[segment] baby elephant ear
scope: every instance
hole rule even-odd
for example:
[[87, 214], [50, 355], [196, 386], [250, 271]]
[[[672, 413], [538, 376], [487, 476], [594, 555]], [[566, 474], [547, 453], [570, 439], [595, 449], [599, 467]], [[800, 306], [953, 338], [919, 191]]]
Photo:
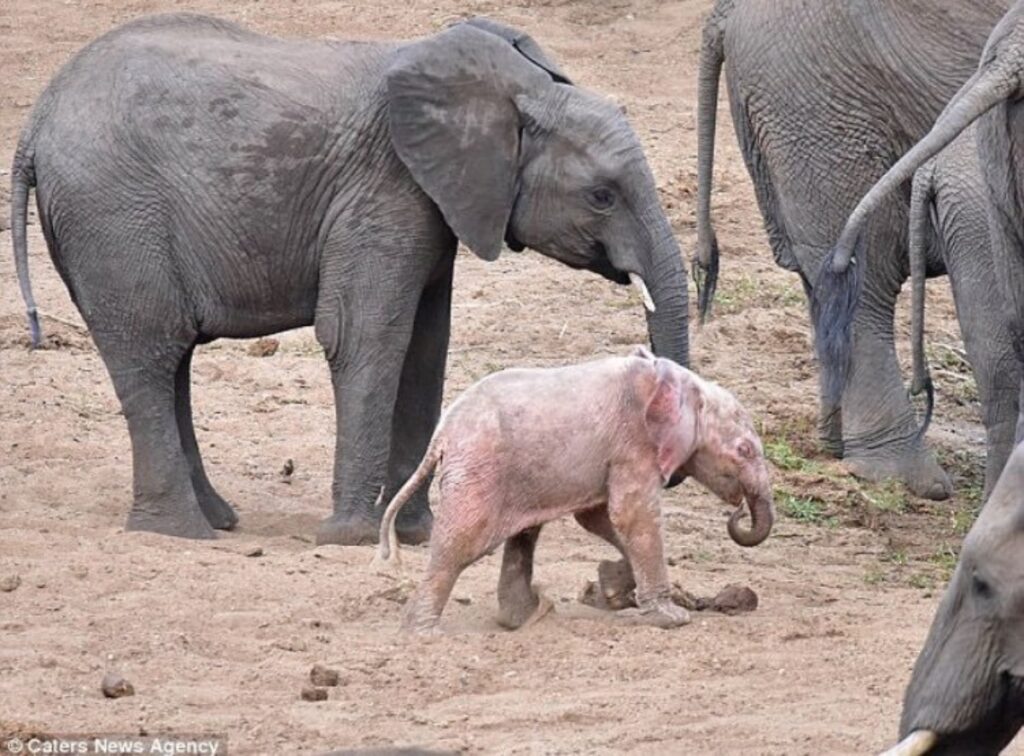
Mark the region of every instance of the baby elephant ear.
[[396, 152], [422, 190], [435, 202], [457, 238], [484, 260], [495, 260], [500, 253], [515, 197], [519, 165], [520, 119], [514, 97], [525, 92], [536, 92], [555, 86], [547, 73], [524, 57], [503, 38], [462, 23], [439, 34], [400, 49], [386, 76], [390, 134]]
[[657, 465], [662, 477], [663, 483], [667, 483], [681, 466], [690, 458], [696, 446], [696, 408], [693, 401], [696, 388], [686, 381], [678, 367], [663, 359], [657, 359], [654, 366], [655, 372], [651, 394], [645, 410], [645, 424], [651, 441], [656, 449]]

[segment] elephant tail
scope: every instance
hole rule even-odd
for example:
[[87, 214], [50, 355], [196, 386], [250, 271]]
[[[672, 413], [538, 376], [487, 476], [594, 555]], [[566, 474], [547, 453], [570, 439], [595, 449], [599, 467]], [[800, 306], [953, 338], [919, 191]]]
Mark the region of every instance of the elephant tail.
[[841, 398], [852, 363], [853, 322], [865, 273], [867, 225], [873, 213], [891, 201], [896, 190], [913, 176], [917, 169], [943, 149], [973, 122], [1018, 91], [1017, 77], [1008, 73], [1009, 63], [981, 63], [978, 70], [951, 99], [929, 132], [888, 170], [863, 197], [851, 213], [836, 244], [825, 258], [813, 287], [811, 308], [816, 334], [816, 349], [822, 376], [822, 398], [824, 403], [837, 405]]
[[927, 395], [926, 414], [917, 435], [918, 439], [922, 439], [930, 424], [934, 402], [934, 390], [924, 351], [924, 327], [926, 272], [926, 247], [932, 231], [931, 220], [931, 208], [934, 196], [933, 173], [934, 163], [922, 167], [914, 176], [912, 188], [909, 222], [909, 257], [912, 291], [911, 324], [913, 375], [910, 393], [915, 396], [925, 391]]
[[703, 325], [709, 315], [716, 288], [719, 269], [719, 249], [716, 236], [711, 220], [711, 198], [718, 99], [721, 70], [724, 60], [724, 41], [725, 25], [735, 0], [718, 0], [704, 25], [699, 61], [697, 118], [698, 138], [697, 248], [693, 264], [694, 277], [698, 292], [700, 321]]
[[[388, 505], [381, 521], [377, 562], [396, 565], [400, 563], [398, 537], [395, 523], [398, 513], [416, 491], [426, 482], [433, 471], [440, 463], [443, 457], [443, 438], [440, 429], [435, 433], [420, 464], [412, 475], [398, 491]], [[378, 498], [378, 505], [382, 502]]]
[[32, 154], [23, 135], [15, 155], [12, 167], [11, 199], [10, 204], [12, 237], [15, 266], [20, 290], [25, 304], [30, 331], [32, 348], [37, 348], [41, 341], [41, 332], [37, 308], [32, 291], [28, 267], [27, 236], [27, 222], [28, 200], [30, 188], [35, 186], [35, 174]]

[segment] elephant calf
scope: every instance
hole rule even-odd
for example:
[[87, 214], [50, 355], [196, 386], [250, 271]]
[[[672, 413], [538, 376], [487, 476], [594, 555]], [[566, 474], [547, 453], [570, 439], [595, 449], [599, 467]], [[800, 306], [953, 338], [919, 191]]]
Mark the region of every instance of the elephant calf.
[[[563, 368], [506, 370], [486, 378], [467, 390], [447, 411], [431, 441], [423, 461], [388, 506], [381, 523], [380, 559], [397, 561], [396, 515], [437, 465], [441, 467], [441, 499], [430, 544], [431, 553], [427, 574], [408, 606], [403, 626], [420, 632], [434, 629], [461, 570], [506, 542], [498, 590], [500, 624], [518, 628], [540, 609], [540, 598], [531, 584], [534, 549], [542, 524], [571, 512], [583, 527], [618, 548], [635, 576], [637, 612], [642, 621], [667, 628], [689, 622], [686, 610], [671, 603], [663, 547], [658, 493], [671, 479], [692, 476], [724, 500], [738, 507], [728, 521], [728, 532], [739, 545], [755, 546], [768, 537], [774, 518], [771, 484], [761, 442], [746, 411], [730, 393], [671, 361], [655, 357], [641, 347], [628, 357], [609, 358]], [[740, 527], [745, 497], [753, 523], [749, 530]]]

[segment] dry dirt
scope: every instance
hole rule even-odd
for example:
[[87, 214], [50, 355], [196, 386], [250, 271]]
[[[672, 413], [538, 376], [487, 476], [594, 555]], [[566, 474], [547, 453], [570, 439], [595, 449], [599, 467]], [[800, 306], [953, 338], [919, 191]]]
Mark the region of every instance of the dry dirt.
[[[759, 548], [744, 551], [727, 540], [723, 506], [689, 482], [664, 496], [671, 577], [693, 593], [711, 596], [729, 582], [750, 585], [760, 596], [760, 608], [746, 615], [697, 614], [692, 625], [673, 631], [621, 626], [575, 600], [609, 549], [568, 522], [547, 527], [538, 548], [538, 577], [557, 612], [522, 632], [502, 633], [494, 623], [497, 555], [467, 570], [444, 617], [445, 636], [412, 642], [395, 633], [406, 585], [373, 572], [370, 548], [313, 547], [311, 533], [328, 508], [334, 418], [327, 370], [310, 328], [284, 334], [274, 355], [243, 342], [219, 342], [199, 350], [195, 365], [197, 425], [211, 477], [242, 514], [241, 528], [209, 544], [122, 532], [131, 492], [128, 435], [106, 372], [47, 256], [37, 224], [30, 227], [30, 262], [47, 348], [30, 353], [12, 263], [0, 263], [0, 383], [0, 579], [17, 575], [21, 585], [0, 595], [0, 732], [212, 732], [226, 734], [235, 753], [322, 752], [333, 748], [417, 744], [477, 753], [869, 753], [892, 741], [903, 690], [976, 500], [982, 449], [976, 402], [954, 356], [959, 338], [946, 285], [930, 285], [930, 339], [947, 370], [939, 376], [939, 422], [931, 433], [957, 472], [957, 499], [936, 505], [854, 482], [816, 452], [813, 430], [816, 380], [799, 282], [774, 267], [723, 102], [714, 201], [724, 269], [716, 320], [693, 338], [693, 367], [733, 389], [756, 414], [776, 462], [781, 518], [772, 537]], [[59, 66], [80, 46], [116, 24], [149, 12], [190, 9], [212, 12], [273, 34], [364, 38], [417, 36], [464, 15], [486, 13], [534, 33], [583, 85], [603, 91], [625, 106], [646, 147], [672, 220], [686, 251], [693, 247], [696, 69], [700, 22], [710, 0], [438, 0], [401, 3], [154, 0], [3, 0], [0, 4], [0, 150], [5, 168], [32, 102]], [[634, 293], [530, 254], [506, 254], [492, 265], [459, 255], [447, 396], [505, 366], [558, 364], [623, 351], [645, 339], [641, 308]], [[300, 691], [315, 662], [341, 670], [341, 683], [323, 703], [300, 700]], [[136, 688], [132, 697], [103, 699], [99, 682], [113, 668]], [[405, 550], [410, 578], [420, 572], [425, 551]], [[0, 247], [10, 260], [9, 231], [3, 230]]]

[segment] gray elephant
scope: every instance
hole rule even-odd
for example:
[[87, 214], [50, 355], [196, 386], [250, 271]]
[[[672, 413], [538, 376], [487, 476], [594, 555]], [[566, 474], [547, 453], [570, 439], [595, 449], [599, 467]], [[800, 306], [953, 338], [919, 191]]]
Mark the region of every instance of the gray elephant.
[[[220, 337], [252, 337], [312, 324], [329, 363], [336, 404], [338, 432], [332, 490], [334, 513], [318, 530], [319, 543], [375, 542], [380, 518], [372, 505], [381, 489], [392, 491], [416, 469], [438, 419], [449, 334], [452, 276], [457, 239], [486, 261], [497, 258], [504, 242], [514, 250], [530, 247], [573, 268], [592, 270], [617, 283], [637, 283], [647, 304], [649, 333], [656, 353], [687, 363], [687, 275], [638, 139], [615, 104], [573, 85], [529, 36], [486, 19], [464, 23], [418, 41], [374, 43], [275, 39], [212, 18], [183, 14], [146, 18], [121, 26], [87, 46], [60, 71], [40, 98], [18, 143], [12, 171], [12, 218], [15, 259], [35, 338], [39, 330], [28, 280], [25, 223], [29, 188], [35, 186], [41, 224], [53, 259], [109, 370], [128, 423], [133, 448], [134, 496], [128, 528], [201, 538], [235, 525], [236, 515], [207, 479], [195, 440], [189, 394], [190, 363], [195, 346]], [[402, 540], [417, 542], [429, 537], [431, 517], [423, 491], [398, 524]]]
[[1024, 445], [1016, 446], [992, 494], [964, 541], [960, 559], [914, 668], [906, 693], [900, 728], [902, 743], [889, 753], [918, 756], [928, 752], [939, 754], [996, 754], [1010, 742], [1024, 723]]
[[[860, 288], [876, 262], [873, 257], [854, 265], [855, 252], [870, 220], [920, 167], [944, 149], [975, 122], [978, 163], [984, 181], [993, 268], [1004, 302], [1003, 322], [1007, 323], [1018, 359], [1024, 364], [1024, 109], [1019, 102], [1024, 93], [1024, 3], [1017, 2], [993, 30], [973, 76], [955, 94], [929, 132], [876, 182], [853, 210], [823, 270], [822, 296], [830, 301], [854, 305], [830, 308], [827, 332], [819, 331], [819, 338], [831, 341], [821, 350], [831, 356], [821, 367], [841, 382], [847, 364], [853, 358], [850, 340], [843, 337], [856, 313]], [[1017, 415], [1016, 442], [1020, 442], [1024, 433], [1024, 416]], [[1024, 382], [1019, 388], [1024, 396]]]
[[[947, 100], [972, 71], [989, 32], [1007, 8], [1006, 0], [825, 0], [809, 3], [804, 0], [718, 0], [705, 26], [700, 65], [698, 116], [698, 261], [707, 274], [701, 290], [701, 311], [706, 314], [713, 296], [718, 267], [718, 246], [709, 215], [719, 77], [724, 66], [734, 127], [753, 185], [776, 263], [799, 274], [813, 306], [819, 299], [812, 292], [821, 264], [855, 202], [891, 164], [926, 132]], [[907, 274], [907, 196], [888, 198], [885, 211], [874, 217], [865, 241], [873, 257], [857, 319], [848, 381], [839, 384], [823, 371], [820, 433], [828, 450], [844, 459], [853, 473], [869, 479], [900, 478], [917, 494], [938, 500], [952, 493], [949, 480], [919, 436], [915, 416], [903, 386], [893, 342], [894, 303]], [[816, 321], [822, 316], [814, 305], [811, 312]]]
[[948, 272], [962, 336], [977, 386], [987, 438], [985, 497], [992, 490], [1013, 448], [1021, 372], [1013, 348], [1011, 334], [1004, 320], [1004, 303], [993, 266], [986, 192], [978, 161], [974, 130], [972, 126], [914, 174], [910, 210], [909, 245], [912, 292], [913, 395], [927, 390], [931, 408], [932, 383], [924, 353], [925, 278], [929, 268]]

